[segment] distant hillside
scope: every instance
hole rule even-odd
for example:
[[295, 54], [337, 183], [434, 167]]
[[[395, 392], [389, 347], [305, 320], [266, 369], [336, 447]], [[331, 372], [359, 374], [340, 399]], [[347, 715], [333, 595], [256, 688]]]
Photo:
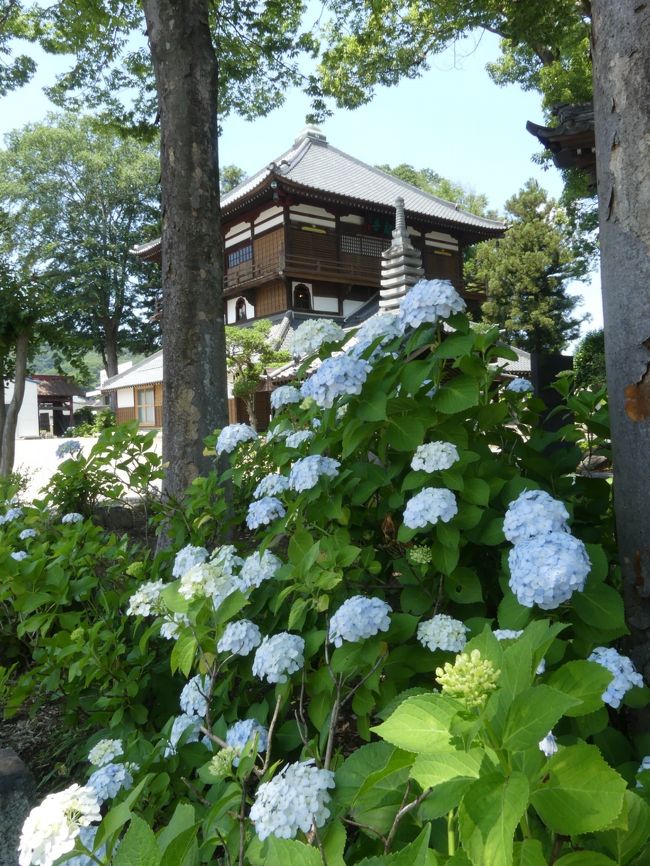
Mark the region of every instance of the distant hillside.
[[[75, 370], [69, 363], [64, 363], [58, 366], [54, 354], [46, 348], [37, 354], [30, 365], [30, 372], [34, 374], [50, 375], [57, 374], [71, 375], [82, 388], [91, 389], [99, 387], [100, 373], [103, 369], [102, 357], [96, 352], [88, 352], [83, 357], [83, 364], [86, 369], [85, 373]], [[126, 354], [118, 358], [120, 363], [129, 360], [136, 362], [144, 358], [143, 354], [133, 355]]]

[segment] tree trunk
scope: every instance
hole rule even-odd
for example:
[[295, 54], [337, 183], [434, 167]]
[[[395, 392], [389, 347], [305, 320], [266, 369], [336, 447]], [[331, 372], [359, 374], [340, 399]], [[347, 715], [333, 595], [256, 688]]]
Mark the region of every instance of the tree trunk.
[[118, 332], [119, 322], [110, 320], [103, 322], [103, 332], [104, 336], [103, 340], [102, 355], [107, 378], [110, 378], [118, 374]]
[[3, 432], [5, 424], [6, 414], [5, 387], [5, 372], [4, 359], [0, 357], [0, 460], [1, 462], [3, 449], [2, 446]]
[[256, 413], [255, 398], [254, 392], [250, 397], [244, 399], [245, 406], [249, 419], [249, 423], [253, 430], [257, 431], [258, 427], [258, 421]]
[[606, 362], [611, 417], [614, 464], [614, 489], [618, 543], [622, 568], [625, 605], [630, 629], [629, 652], [648, 683], [650, 679], [650, 508], [648, 504], [650, 480], [650, 6], [637, 0], [593, 0], [593, 38], [594, 98]]
[[156, 78], [161, 130], [163, 337], [164, 404], [163, 409], [163, 458], [167, 467], [162, 491], [169, 497], [180, 500], [188, 483], [211, 466], [211, 458], [203, 456], [203, 437], [228, 423], [222, 287], [222, 248], [220, 224], [217, 143], [217, 62], [208, 22], [209, 0], [143, 0], [152, 59]]
[[23, 401], [27, 368], [27, 360], [29, 344], [29, 334], [23, 333], [16, 338], [15, 355], [14, 391], [12, 398], [6, 410], [2, 435], [2, 446], [0, 450], [0, 477], [8, 477], [13, 470], [15, 451], [15, 436], [19, 412]]

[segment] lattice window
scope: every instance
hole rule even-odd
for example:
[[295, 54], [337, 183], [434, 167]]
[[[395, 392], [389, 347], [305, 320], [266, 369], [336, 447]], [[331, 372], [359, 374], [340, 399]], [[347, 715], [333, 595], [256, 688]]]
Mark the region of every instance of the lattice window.
[[380, 257], [383, 250], [387, 249], [390, 245], [389, 241], [383, 239], [363, 236], [361, 235], [342, 235], [340, 238], [340, 252], [373, 257]]
[[252, 249], [252, 244], [248, 244], [228, 254], [227, 267], [229, 269], [252, 259], [253, 250]]

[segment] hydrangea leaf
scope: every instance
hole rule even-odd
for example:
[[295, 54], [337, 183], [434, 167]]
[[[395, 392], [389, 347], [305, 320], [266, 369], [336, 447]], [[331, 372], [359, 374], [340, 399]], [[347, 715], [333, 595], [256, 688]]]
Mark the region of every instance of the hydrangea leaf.
[[577, 744], [563, 749], [549, 760], [543, 782], [531, 797], [532, 804], [545, 824], [554, 832], [569, 836], [601, 830], [609, 826], [619, 815], [623, 807], [626, 781], [606, 763], [595, 745]]
[[574, 594], [572, 601], [573, 607], [579, 617], [588, 625], [608, 630], [615, 629], [620, 629], [620, 634], [628, 634], [625, 622], [623, 600], [620, 594], [612, 587], [603, 583], [593, 582], [589, 578], [583, 591]]
[[608, 852], [614, 857], [618, 863], [626, 864], [630, 862], [635, 855], [644, 848], [650, 837], [650, 805], [633, 791], [627, 790], [625, 794], [625, 806], [628, 828], [608, 830], [599, 835], [599, 839]]
[[458, 567], [449, 575], [445, 579], [445, 590], [450, 599], [461, 604], [467, 604], [482, 601], [483, 597], [481, 583], [479, 578], [475, 572], [469, 568], [463, 567]]
[[438, 694], [409, 697], [384, 723], [370, 729], [386, 741], [402, 749], [419, 754], [435, 753], [445, 749], [454, 749], [450, 744], [450, 723], [462, 706], [455, 701]]
[[571, 696], [580, 702], [566, 711], [567, 716], [575, 717], [589, 714], [603, 707], [602, 695], [612, 680], [612, 674], [601, 665], [593, 661], [581, 660], [574, 660], [566, 663], [551, 674], [548, 679], [548, 685]]
[[478, 382], [475, 378], [462, 374], [447, 381], [438, 391], [432, 399], [436, 409], [445, 414], [454, 414], [465, 410], [477, 405], [479, 401], [479, 387]]
[[515, 843], [514, 850], [514, 866], [547, 866], [547, 861], [544, 856], [541, 841], [534, 839], [527, 839], [520, 843]]
[[425, 432], [423, 423], [417, 419], [409, 416], [389, 416], [389, 422], [386, 432], [386, 440], [391, 447], [398, 451], [415, 451], [418, 446], [422, 444]]
[[163, 854], [160, 862], [160, 866], [199, 866], [200, 861], [199, 850], [197, 840], [197, 828], [192, 826], [179, 833], [170, 843], [166, 848]]
[[268, 841], [267, 854], [264, 863], [268, 866], [321, 866], [321, 858], [317, 848], [296, 840], [282, 839], [271, 836]]
[[161, 855], [153, 832], [147, 823], [137, 815], [133, 815], [129, 828], [113, 857], [113, 866], [159, 866]]
[[616, 862], [603, 854], [593, 851], [580, 851], [578, 852], [572, 852], [561, 857], [555, 862], [555, 866], [619, 866]]
[[172, 673], [179, 670], [187, 677], [192, 667], [197, 646], [197, 641], [194, 635], [190, 634], [184, 634], [176, 641], [172, 650], [170, 662]]
[[373, 857], [365, 858], [359, 862], [357, 866], [437, 866], [438, 860], [433, 852], [428, 848], [431, 826], [427, 825], [413, 842], [396, 852]]
[[515, 771], [507, 779], [500, 773], [492, 773], [477, 780], [466, 793], [459, 808], [459, 831], [463, 846], [473, 864], [490, 864], [490, 866], [513, 866], [513, 839], [515, 830], [528, 805], [529, 790], [528, 781], [524, 774]]
[[537, 685], [523, 691], [514, 698], [507, 716], [503, 738], [503, 744], [508, 750], [519, 751], [532, 747], [539, 743], [567, 711], [580, 702], [562, 692], [545, 685]]
[[449, 781], [460, 779], [475, 779], [479, 777], [484, 753], [482, 749], [472, 749], [467, 752], [458, 750], [453, 752], [445, 751], [423, 755], [418, 755], [411, 769], [411, 776], [423, 789], [436, 787]]
[[386, 413], [387, 397], [385, 393], [377, 391], [367, 399], [360, 400], [355, 409], [355, 417], [367, 422], [376, 422], [386, 420]]

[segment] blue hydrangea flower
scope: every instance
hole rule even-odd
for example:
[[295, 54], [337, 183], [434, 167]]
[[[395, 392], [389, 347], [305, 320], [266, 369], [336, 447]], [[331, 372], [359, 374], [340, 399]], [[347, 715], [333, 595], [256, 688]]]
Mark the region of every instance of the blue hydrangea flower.
[[202, 718], [207, 715], [209, 703], [209, 698], [211, 691], [211, 680], [208, 674], [203, 675], [197, 675], [190, 679], [181, 692], [180, 701], [180, 706], [183, 713], [189, 716], [195, 715]]
[[292, 465], [289, 476], [289, 488], [295, 491], [299, 492], [313, 488], [318, 482], [321, 477], [336, 477], [340, 466], [340, 461], [318, 455], [311, 455], [297, 461]]
[[257, 486], [253, 494], [254, 499], [259, 499], [265, 497], [273, 497], [283, 494], [289, 487], [289, 481], [288, 477], [275, 473], [271, 473], [263, 478]]
[[5, 513], [4, 515], [0, 515], [0, 526], [14, 521], [22, 517], [24, 512], [22, 508], [18, 507], [10, 507]]
[[364, 383], [371, 368], [367, 361], [344, 354], [327, 358], [302, 386], [301, 393], [304, 397], [311, 397], [318, 406], [323, 409], [332, 407], [337, 398], [344, 395], [360, 395]]
[[172, 727], [164, 754], [165, 758], [176, 754], [177, 747], [182, 736], [184, 743], [198, 742], [200, 733], [201, 721], [200, 716], [182, 714], [175, 718]]
[[265, 637], [255, 654], [252, 669], [253, 675], [261, 679], [265, 679], [270, 683], [285, 683], [288, 676], [301, 669], [304, 664], [304, 653], [305, 641], [300, 637], [284, 631], [271, 637]]
[[319, 350], [321, 346], [327, 343], [341, 343], [345, 337], [345, 333], [339, 325], [328, 319], [311, 319], [302, 323], [294, 332], [291, 342], [291, 352], [294, 357], [302, 357], [313, 354]]
[[533, 391], [533, 384], [528, 380], [521, 377], [516, 377], [511, 380], [506, 387], [506, 391], [517, 393], [529, 393]]
[[272, 409], [276, 411], [287, 405], [291, 405], [301, 402], [302, 398], [299, 389], [293, 386], [287, 385], [276, 388], [270, 395], [270, 404]]
[[230, 453], [241, 443], [257, 439], [257, 434], [251, 426], [241, 423], [237, 423], [228, 425], [222, 429], [218, 437], [216, 445], [216, 451], [217, 455], [224, 453]]
[[251, 502], [249, 506], [246, 521], [248, 527], [251, 531], [262, 525], [266, 525], [277, 519], [285, 516], [286, 511], [282, 503], [275, 497], [267, 496], [255, 501]]
[[344, 641], [357, 642], [374, 636], [380, 631], [385, 631], [389, 629], [391, 608], [385, 601], [377, 598], [370, 598], [359, 595], [350, 598], [341, 605], [331, 618], [329, 628], [329, 639], [336, 647], [340, 647]]
[[[255, 736], [257, 736], [257, 751], [261, 753], [266, 751], [268, 744], [268, 732], [266, 728], [260, 724], [254, 719], [247, 719], [242, 721], [238, 721], [228, 728], [226, 735], [226, 742], [228, 746], [234, 749], [239, 753], [244, 749], [248, 742], [252, 741]], [[234, 766], [239, 766], [239, 757], [235, 757], [233, 761]]]
[[515, 640], [523, 634], [523, 629], [516, 630], [506, 629], [496, 629], [492, 631], [494, 635], [499, 641], [506, 640]]
[[271, 835], [281, 838], [294, 839], [301, 829], [306, 834], [314, 824], [318, 827], [322, 827], [330, 814], [327, 805], [331, 799], [327, 789], [335, 787], [333, 771], [316, 768], [311, 760], [288, 765], [270, 781], [259, 786], [250, 814], [257, 835], [261, 841]]
[[360, 357], [375, 341], [379, 341], [369, 358], [370, 362], [383, 354], [382, 347], [387, 343], [400, 336], [402, 332], [398, 316], [390, 313], [379, 313], [366, 320], [358, 330], [354, 338], [354, 343], [347, 349], [348, 353], [354, 357]]
[[228, 652], [235, 655], [246, 656], [254, 649], [260, 645], [262, 638], [258, 626], [248, 619], [243, 619], [238, 621], [229, 623], [217, 645], [218, 652]]
[[536, 605], [545, 610], [554, 609], [570, 598], [574, 591], [582, 591], [591, 568], [591, 564], [583, 543], [566, 532], [551, 532], [527, 539], [514, 546], [509, 554], [510, 579], [509, 585], [520, 604], [529, 607]]
[[420, 622], [417, 629], [417, 639], [424, 647], [432, 651], [439, 649], [458, 653], [464, 649], [470, 629], [460, 621], [445, 614], [439, 614], [428, 620]]
[[437, 441], [418, 446], [411, 463], [412, 470], [423, 471], [429, 473], [448, 469], [460, 459], [456, 446], [449, 442]]
[[62, 524], [75, 524], [81, 522], [83, 522], [84, 518], [82, 514], [74, 512], [66, 514], [62, 516], [61, 521]]
[[81, 451], [82, 447], [79, 441], [74, 439], [70, 439], [60, 444], [56, 450], [56, 458], [61, 459], [67, 455], [72, 455]]
[[195, 565], [205, 562], [208, 557], [208, 552], [206, 548], [189, 544], [176, 553], [172, 573], [173, 577], [177, 578], [181, 577]]
[[290, 448], [298, 448], [303, 444], [313, 438], [315, 432], [308, 430], [299, 430], [287, 436], [285, 440], [286, 446]]
[[282, 565], [281, 560], [266, 549], [263, 553], [257, 551], [250, 555], [244, 562], [240, 573], [236, 579], [236, 583], [238, 587], [242, 592], [246, 592], [251, 589], [259, 587], [261, 583], [274, 577], [275, 574]]
[[567, 521], [569, 516], [567, 509], [561, 501], [555, 499], [543, 490], [526, 490], [510, 503], [504, 518], [503, 531], [507, 540], [514, 544], [518, 543], [535, 536], [555, 532], [569, 532]]
[[[82, 844], [90, 851], [95, 853], [96, 858], [103, 862], [106, 857], [106, 845], [101, 845], [95, 852], [94, 843], [95, 838], [98, 828], [97, 824], [89, 826], [81, 826], [79, 834], [79, 838]], [[88, 855], [82, 853], [71, 858], [65, 860], [65, 866], [96, 866], [96, 860], [94, 860]]]
[[28, 528], [23, 530], [19, 534], [19, 540], [25, 540], [31, 538], [37, 537], [37, 531], [34, 529]]
[[88, 755], [88, 761], [93, 765], [99, 767], [112, 762], [119, 756], [123, 755], [123, 745], [121, 740], [117, 739], [102, 739], [91, 749]]
[[88, 779], [87, 786], [93, 790], [97, 798], [100, 803], [113, 798], [122, 790], [127, 790], [132, 787], [133, 781], [133, 777], [124, 764], [110, 763], [102, 766], [93, 773]]
[[[650, 756], [644, 756], [636, 772], [636, 776], [637, 775], [645, 771], [650, 770]], [[640, 780], [637, 780], [636, 785], [637, 788], [641, 788], [644, 786]]]
[[28, 555], [26, 551], [15, 551], [11, 553], [11, 557], [16, 561], [21, 561], [25, 559]]
[[610, 672], [613, 676], [612, 681], [602, 695], [602, 701], [614, 708], [618, 708], [626, 692], [634, 686], [643, 687], [643, 677], [636, 669], [631, 659], [617, 652], [614, 648], [596, 647], [587, 659], [596, 662]]
[[461, 312], [466, 309], [466, 305], [449, 280], [421, 280], [410, 289], [401, 303], [399, 315], [401, 328], [403, 333], [407, 327], [416, 328], [425, 323], [435, 324], [439, 319], [448, 318], [453, 312]]
[[426, 487], [407, 502], [404, 513], [404, 523], [407, 527], [415, 529], [424, 528], [430, 524], [435, 524], [439, 521], [448, 522], [457, 514], [458, 510], [456, 500], [453, 492], [444, 488], [436, 488]]
[[547, 758], [550, 757], [558, 751], [558, 743], [551, 730], [539, 743], [539, 748]]

